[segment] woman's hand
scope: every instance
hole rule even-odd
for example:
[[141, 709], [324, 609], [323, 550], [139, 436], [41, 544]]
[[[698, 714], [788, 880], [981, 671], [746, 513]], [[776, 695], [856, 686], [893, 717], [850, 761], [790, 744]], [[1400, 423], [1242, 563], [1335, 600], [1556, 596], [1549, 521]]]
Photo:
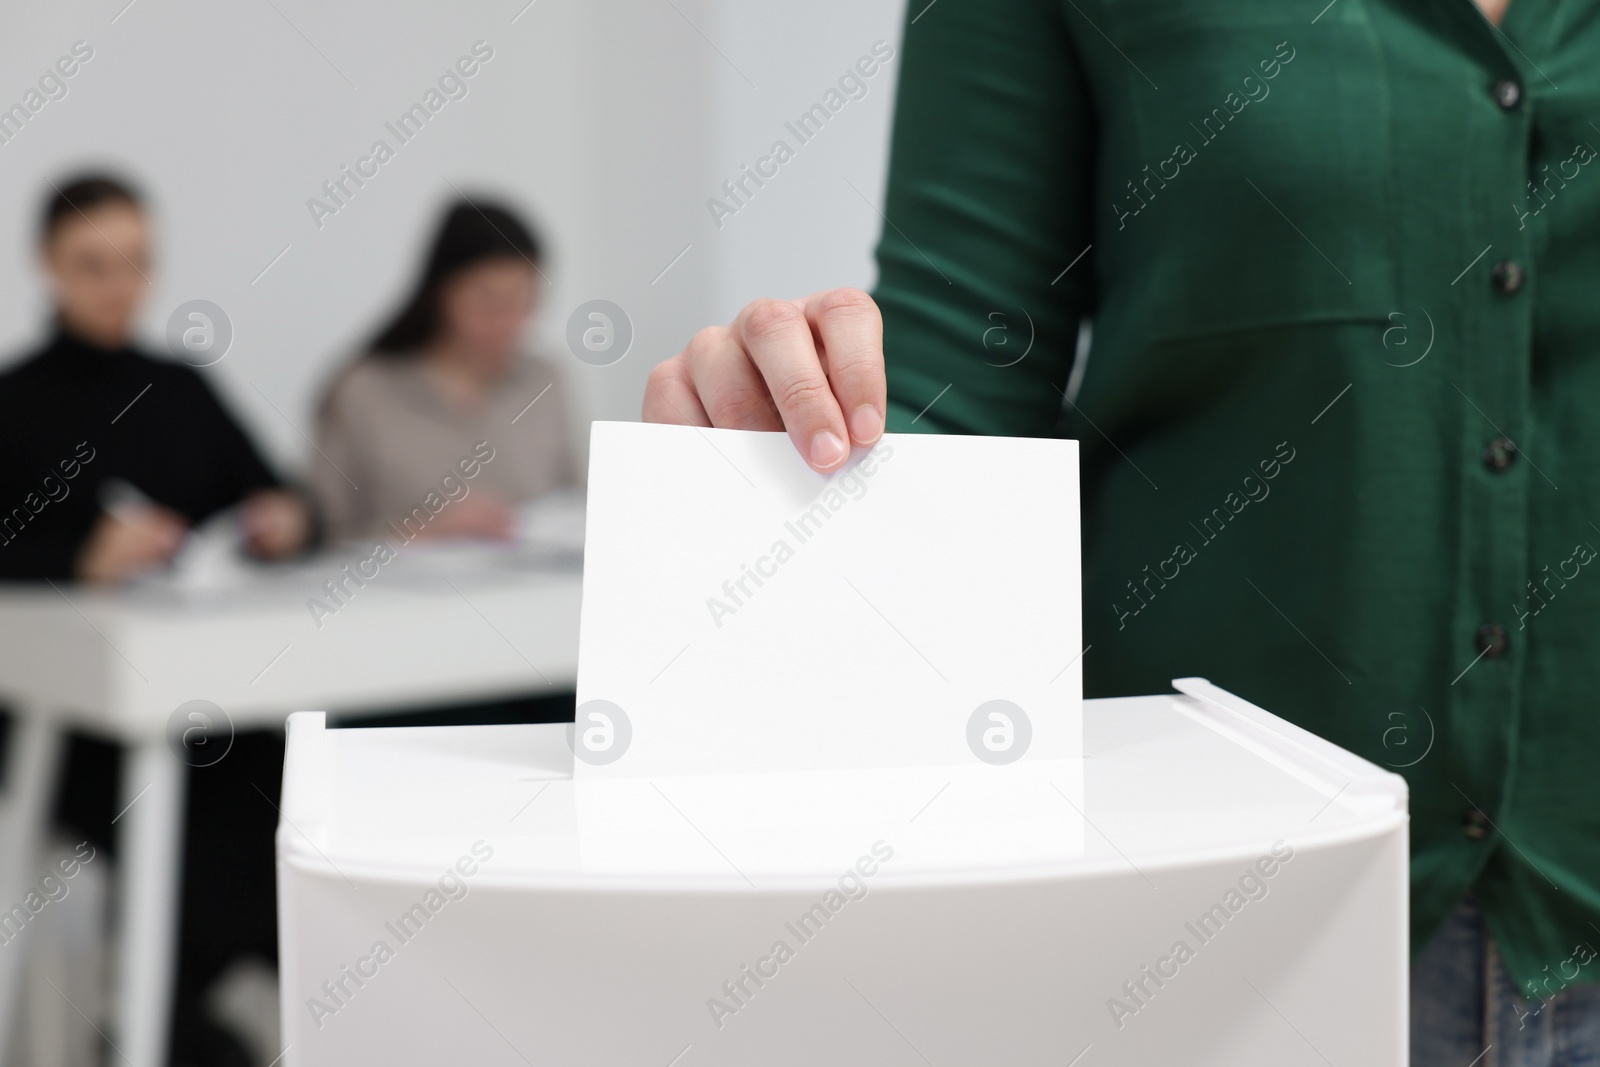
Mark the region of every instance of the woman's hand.
[[418, 540], [443, 540], [466, 539], [497, 541], [504, 542], [512, 539], [516, 521], [516, 510], [500, 498], [480, 489], [459, 500], [452, 501], [417, 534]]
[[658, 365], [650, 376], [643, 407], [645, 421], [756, 430], [785, 430], [810, 467], [824, 473], [843, 465], [853, 445], [872, 445], [884, 432], [886, 385], [881, 316], [871, 297], [857, 289], [834, 289], [816, 293], [802, 300], [758, 300], [747, 306], [729, 326], [701, 329], [684, 351]]
[[280, 559], [300, 551], [308, 542], [311, 531], [310, 513], [304, 499], [295, 493], [281, 490], [263, 490], [252, 494], [243, 501], [240, 514], [241, 527], [246, 545], [251, 554], [263, 559]]
[[120, 507], [113, 512], [102, 513], [78, 557], [76, 571], [77, 580], [93, 584], [112, 584], [124, 582], [170, 562], [183, 543], [187, 530], [184, 520], [177, 514], [159, 506], [143, 505]]

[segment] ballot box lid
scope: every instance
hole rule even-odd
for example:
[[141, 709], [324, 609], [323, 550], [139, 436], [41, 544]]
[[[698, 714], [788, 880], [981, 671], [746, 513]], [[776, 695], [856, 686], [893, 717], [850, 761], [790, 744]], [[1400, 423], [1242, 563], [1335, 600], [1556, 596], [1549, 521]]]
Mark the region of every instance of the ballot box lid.
[[327, 729], [321, 712], [291, 715], [278, 841], [280, 864], [289, 875], [417, 884], [470, 868], [475, 882], [585, 891], [755, 890], [813, 883], [870, 864], [877, 883], [1144, 875], [1161, 868], [1263, 856], [1279, 841], [1297, 849], [1377, 837], [1407, 818], [1404, 780], [1200, 679], [1179, 679], [1173, 695], [1085, 701], [1083, 758], [969, 765], [753, 775], [736, 774], [573, 782], [569, 727], [561, 725]]

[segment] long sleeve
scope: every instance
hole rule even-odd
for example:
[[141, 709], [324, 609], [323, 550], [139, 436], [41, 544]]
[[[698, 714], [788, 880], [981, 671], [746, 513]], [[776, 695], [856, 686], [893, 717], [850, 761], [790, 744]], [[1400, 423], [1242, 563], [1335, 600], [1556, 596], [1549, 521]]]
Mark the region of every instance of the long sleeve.
[[482, 431], [515, 455], [515, 472], [509, 467], [498, 468], [492, 473], [502, 493], [513, 502], [528, 502], [551, 490], [583, 487], [586, 481], [575, 434], [573, 378], [560, 361], [540, 353], [522, 358], [507, 382], [496, 391], [487, 410], [494, 415], [494, 423]]
[[552, 398], [553, 444], [554, 454], [552, 465], [555, 486], [565, 488], [583, 488], [586, 483], [586, 474], [579, 461], [572, 404], [574, 400], [567, 377], [551, 362], [540, 360], [541, 364], [550, 368], [553, 378]]
[[[0, 418], [0, 581], [70, 580], [81, 544], [81, 533], [85, 523], [92, 523], [96, 509], [91, 503], [86, 507], [79, 488], [61, 476], [63, 472], [46, 466], [41, 468], [23, 436], [24, 432], [7, 404], [6, 417]], [[76, 463], [69, 454], [65, 459], [76, 469]], [[52, 477], [48, 485], [42, 480], [47, 475]], [[52, 488], [59, 499], [51, 499]], [[71, 512], [62, 519], [63, 510]]]
[[1081, 318], [1091, 305], [1093, 254], [1083, 255], [1090, 242], [1094, 130], [1090, 101], [1058, 4], [1044, 0], [1014, 0], [1004, 3], [947, 0], [922, 12], [906, 25], [902, 55], [876, 297], [884, 316], [890, 406], [889, 429], [1046, 436], [1054, 432]]
[[366, 533], [379, 520], [367, 512], [358, 487], [363, 476], [361, 436], [344, 386], [347, 378], [335, 385], [318, 420], [314, 453], [309, 457], [308, 482], [324, 529], [330, 540], [346, 540]]
[[108, 483], [126, 483], [195, 525], [258, 490], [279, 487], [282, 483], [216, 393], [195, 369], [144, 356], [133, 349], [101, 350], [61, 335], [46, 350], [0, 381], [0, 509], [0, 577], [23, 579], [67, 579], [102, 513], [101, 493]]
[[204, 410], [210, 431], [207, 435], [206, 448], [212, 452], [214, 476], [207, 487], [195, 487], [194, 497], [173, 503], [192, 521], [199, 522], [209, 515], [235, 504], [253, 492], [283, 487], [282, 481], [219, 397], [201, 375], [192, 372], [188, 375], [197, 391], [197, 406]]

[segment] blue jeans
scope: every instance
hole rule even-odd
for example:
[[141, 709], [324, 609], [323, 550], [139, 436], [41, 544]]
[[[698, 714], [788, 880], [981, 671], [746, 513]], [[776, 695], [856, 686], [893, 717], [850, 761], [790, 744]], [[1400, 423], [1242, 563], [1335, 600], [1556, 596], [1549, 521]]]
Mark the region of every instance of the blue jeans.
[[1411, 973], [1411, 1067], [1600, 1067], [1600, 985], [1594, 982], [1567, 987], [1542, 1000], [1517, 994], [1475, 904], [1464, 901], [1413, 962]]

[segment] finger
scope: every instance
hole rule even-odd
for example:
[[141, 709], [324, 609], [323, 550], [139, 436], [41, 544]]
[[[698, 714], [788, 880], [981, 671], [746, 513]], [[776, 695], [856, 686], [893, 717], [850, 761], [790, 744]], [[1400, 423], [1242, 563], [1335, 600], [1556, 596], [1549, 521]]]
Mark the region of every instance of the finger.
[[765, 382], [739, 343], [728, 329], [714, 326], [697, 334], [685, 352], [690, 378], [695, 392], [712, 425], [718, 427], [762, 431], [780, 431], [783, 426]]
[[150, 519], [166, 528], [182, 531], [186, 529], [187, 521], [182, 515], [170, 509], [157, 505], [147, 505], [144, 512]]
[[179, 526], [162, 530], [157, 541], [157, 548], [161, 558], [165, 559], [173, 555], [181, 548], [186, 532], [183, 527]]
[[156, 531], [146, 531], [129, 544], [127, 555], [133, 561], [139, 563], [163, 562], [177, 551], [177, 542]]
[[272, 517], [270, 509], [262, 498], [254, 497], [246, 499], [242, 506], [240, 513], [240, 524], [249, 536], [258, 536], [270, 526]]
[[868, 294], [856, 288], [821, 291], [806, 299], [806, 316], [821, 343], [824, 367], [838, 405], [845, 414], [851, 437], [856, 444], [871, 445], [883, 434], [886, 406], [886, 386], [882, 320], [878, 307]]
[[130, 545], [163, 544], [177, 536], [182, 530], [181, 521], [163, 509], [142, 505], [116, 514], [117, 529]]
[[694, 391], [688, 372], [684, 355], [680, 354], [659, 364], [652, 371], [647, 382], [642, 414], [645, 421], [658, 423], [710, 427], [711, 422]]
[[794, 444], [812, 468], [822, 473], [839, 467], [849, 455], [848, 431], [817, 352], [803, 306], [800, 302], [767, 300], [755, 302], [744, 309], [734, 323], [733, 330], [763, 378]]
[[183, 520], [174, 513], [162, 510], [158, 516], [158, 521], [154, 529], [156, 540], [164, 558], [172, 555], [180, 548], [188, 532], [187, 526]]

